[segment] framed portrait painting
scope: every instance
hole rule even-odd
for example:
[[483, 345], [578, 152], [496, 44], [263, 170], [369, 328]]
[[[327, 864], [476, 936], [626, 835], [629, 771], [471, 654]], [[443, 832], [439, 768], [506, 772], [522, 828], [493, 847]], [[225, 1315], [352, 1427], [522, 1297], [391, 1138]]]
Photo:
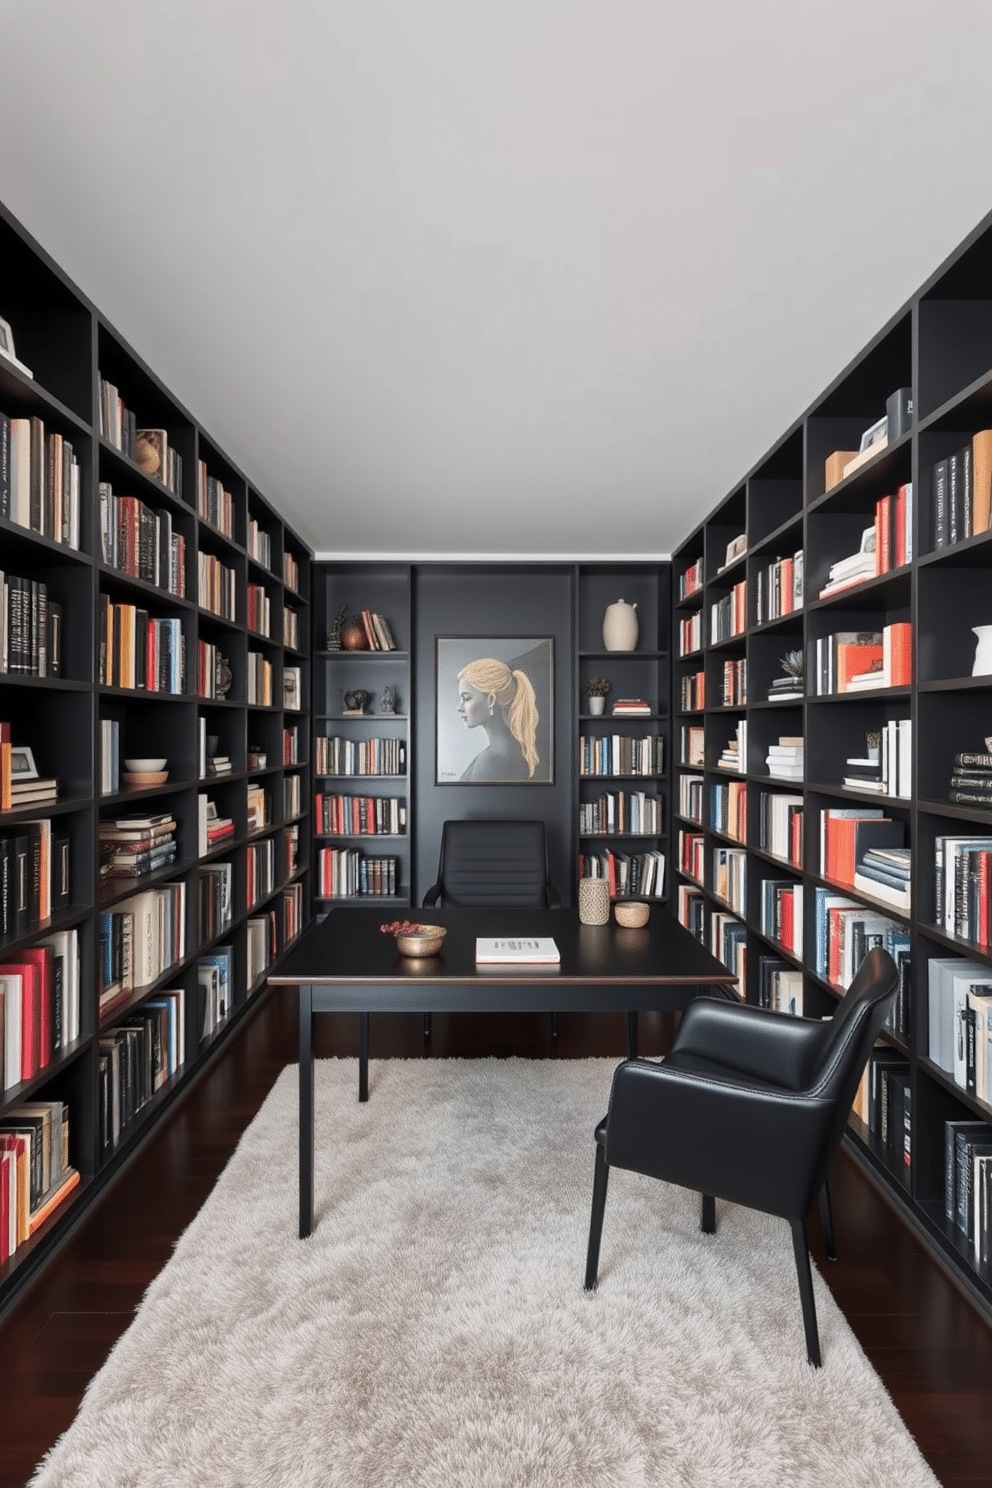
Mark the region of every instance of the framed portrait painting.
[[553, 783], [553, 637], [436, 637], [436, 783], [440, 785], [465, 783], [501, 785]]

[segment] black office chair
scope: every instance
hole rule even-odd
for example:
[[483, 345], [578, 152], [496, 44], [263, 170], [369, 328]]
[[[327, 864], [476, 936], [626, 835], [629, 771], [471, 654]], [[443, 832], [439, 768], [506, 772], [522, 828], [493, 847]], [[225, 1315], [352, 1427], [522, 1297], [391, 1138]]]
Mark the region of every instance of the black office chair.
[[608, 1114], [594, 1132], [597, 1146], [585, 1288], [595, 1288], [610, 1166], [627, 1169], [699, 1191], [702, 1195], [702, 1230], [715, 1231], [715, 1197], [790, 1220], [809, 1362], [819, 1368], [821, 1357], [804, 1219], [819, 1194], [828, 1258], [836, 1258], [826, 1179], [871, 1050], [896, 996], [899, 974], [889, 953], [876, 949], [869, 952], [831, 1020], [794, 1018], [743, 1004], [699, 997], [685, 1011], [668, 1056], [660, 1063], [629, 1059], [615, 1070]]
[[[461, 819], [445, 821], [443, 827], [437, 880], [423, 897], [423, 908], [441, 903], [444, 907], [473, 908], [487, 907], [542, 908], [561, 907], [560, 895], [550, 880], [545, 828], [543, 820], [499, 820]], [[431, 1014], [425, 1013], [424, 1036], [431, 1034]], [[558, 1037], [557, 1013], [552, 1013], [552, 1034]]]

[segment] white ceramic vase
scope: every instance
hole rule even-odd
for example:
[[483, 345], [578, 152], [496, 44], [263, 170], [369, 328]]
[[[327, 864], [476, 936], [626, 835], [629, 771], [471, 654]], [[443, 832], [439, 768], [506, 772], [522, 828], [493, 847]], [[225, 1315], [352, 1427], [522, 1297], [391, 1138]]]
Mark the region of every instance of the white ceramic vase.
[[603, 638], [604, 646], [607, 651], [633, 651], [637, 646], [639, 627], [636, 604], [628, 604], [621, 599], [606, 608], [603, 623]]
[[992, 674], [992, 625], [988, 624], [971, 628], [977, 639], [976, 651], [972, 671], [972, 676], [983, 676]]
[[606, 696], [590, 696], [588, 699], [588, 706], [590, 714], [595, 715], [601, 715], [605, 713]]

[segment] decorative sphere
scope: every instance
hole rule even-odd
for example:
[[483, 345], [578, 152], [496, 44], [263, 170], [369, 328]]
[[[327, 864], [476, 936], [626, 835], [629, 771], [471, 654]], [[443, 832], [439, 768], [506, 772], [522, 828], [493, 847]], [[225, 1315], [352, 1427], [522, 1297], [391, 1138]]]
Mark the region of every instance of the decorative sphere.
[[355, 651], [368, 649], [368, 640], [363, 624], [358, 620], [349, 620], [344, 624], [341, 634], [341, 644], [343, 649]]

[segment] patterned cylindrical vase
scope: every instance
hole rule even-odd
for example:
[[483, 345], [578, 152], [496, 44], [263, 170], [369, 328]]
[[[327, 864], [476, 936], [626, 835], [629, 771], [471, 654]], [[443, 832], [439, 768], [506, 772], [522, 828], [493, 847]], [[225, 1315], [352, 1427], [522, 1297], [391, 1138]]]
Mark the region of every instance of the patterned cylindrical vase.
[[599, 878], [584, 878], [579, 881], [578, 892], [579, 917], [581, 923], [589, 925], [602, 925], [608, 923], [610, 915], [610, 893], [608, 880]]

